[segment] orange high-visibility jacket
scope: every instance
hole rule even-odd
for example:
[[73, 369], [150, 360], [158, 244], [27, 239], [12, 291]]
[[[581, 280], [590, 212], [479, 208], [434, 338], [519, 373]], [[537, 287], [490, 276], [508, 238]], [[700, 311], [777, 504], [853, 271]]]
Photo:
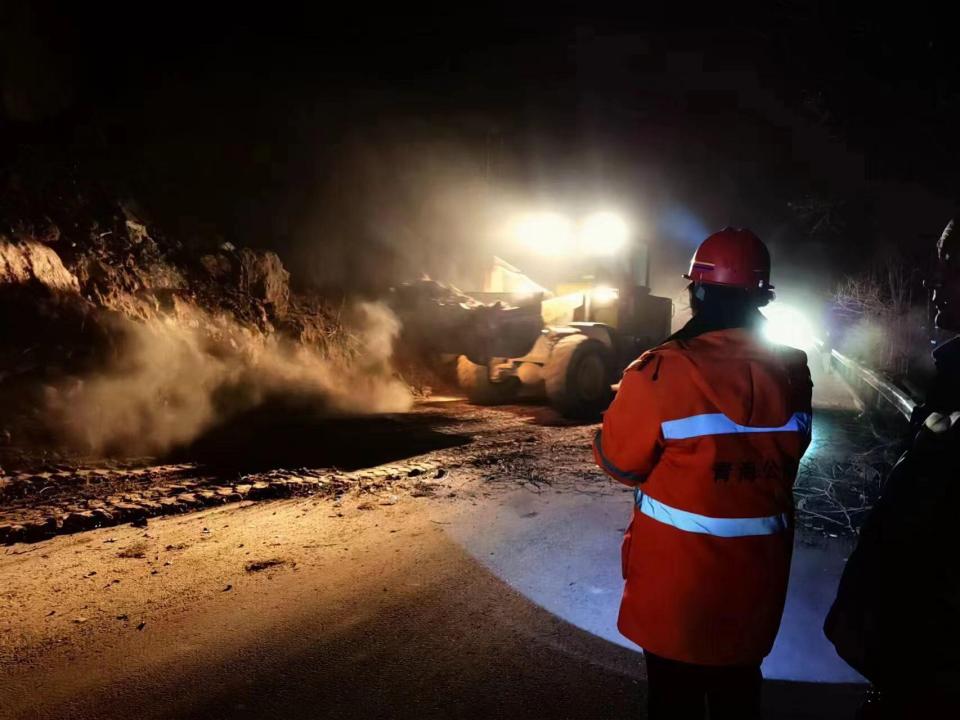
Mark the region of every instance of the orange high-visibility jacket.
[[769, 344], [745, 328], [707, 332], [686, 341], [672, 340], [650, 351], [628, 368], [593, 445], [596, 462], [613, 478], [636, 488], [633, 516], [623, 541], [622, 560], [625, 587], [618, 623], [621, 633], [651, 653], [679, 661], [708, 665], [757, 663], [769, 653], [780, 624], [785, 599], [793, 541], [793, 485], [801, 458], [810, 441], [812, 386], [804, 352]]

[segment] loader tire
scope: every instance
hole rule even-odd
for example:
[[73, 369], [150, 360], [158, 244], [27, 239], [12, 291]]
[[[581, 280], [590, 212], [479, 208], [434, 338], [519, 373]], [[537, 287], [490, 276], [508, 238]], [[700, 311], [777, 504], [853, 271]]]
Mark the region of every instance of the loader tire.
[[515, 398], [518, 389], [517, 384], [513, 379], [503, 382], [491, 382], [489, 375], [489, 369], [487, 365], [475, 364], [465, 356], [461, 355], [457, 360], [457, 378], [459, 386], [466, 394], [471, 403], [479, 405], [496, 405], [509, 403]]
[[560, 339], [554, 346], [544, 369], [545, 389], [551, 405], [567, 418], [590, 419], [597, 417], [609, 404], [613, 397], [612, 384], [614, 372], [614, 358], [609, 348], [598, 340], [582, 335], [571, 335]]

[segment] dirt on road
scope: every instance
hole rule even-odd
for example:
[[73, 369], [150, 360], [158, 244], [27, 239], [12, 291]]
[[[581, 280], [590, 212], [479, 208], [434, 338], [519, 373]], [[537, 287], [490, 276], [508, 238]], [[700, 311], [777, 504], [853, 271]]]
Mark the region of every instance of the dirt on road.
[[[491, 413], [459, 407], [456, 425], [470, 424], [475, 445], [454, 460], [441, 449], [420, 460], [438, 468], [374, 487], [358, 484], [338, 498], [310, 497], [264, 503], [243, 502], [150, 521], [146, 528], [124, 525], [9, 547], [0, 558], [0, 584], [5, 612], [0, 620], [0, 717], [448, 717], [452, 701], [468, 716], [536, 716], [546, 697], [574, 700], [585, 677], [602, 689], [589, 711], [612, 717], [639, 704], [640, 656], [568, 626], [497, 580], [446, 536], [445, 528], [512, 486], [571, 488], [583, 482], [607, 483], [589, 468], [588, 427], [546, 427], [536, 423], [538, 409]], [[528, 453], [519, 453], [531, 438], [550, 450], [537, 473], [530, 473]], [[423, 408], [428, 416], [443, 409]]]
[[[513, 554], [514, 548], [487, 545], [484, 535], [510, 537], [495, 527], [498, 508], [533, 529], [533, 544], [559, 543], [549, 516], [551, 497], [587, 515], [603, 505], [601, 555], [579, 561], [615, 569], [617, 544], [631, 507], [628, 493], [594, 468], [588, 447], [596, 426], [567, 424], [542, 407], [522, 406], [492, 410], [438, 401], [408, 415], [370, 420], [370, 444], [345, 446], [326, 420], [306, 427], [329, 433], [311, 445], [309, 432], [285, 437], [282, 425], [258, 444], [264, 466], [307, 466], [317, 447], [340, 451], [341, 468], [321, 468], [343, 481], [336, 492], [257, 502], [243, 500], [149, 520], [7, 546], [0, 556], [0, 718], [521, 717], [620, 718], [641, 716], [644, 670], [639, 652], [582, 629], [592, 623], [570, 622], [480, 555]], [[765, 699], [771, 717], [846, 717], [860, 690], [845, 683], [767, 682]], [[226, 433], [206, 448], [206, 469], [217, 467], [218, 483], [251, 435]], [[611, 569], [611, 588], [583, 586], [582, 597], [604, 599], [605, 623], [612, 627], [617, 575]], [[573, 585], [583, 571], [561, 559], [556, 572], [573, 572]], [[562, 532], [574, 542], [579, 531], [566, 525]], [[479, 540], [463, 541], [463, 527]]]

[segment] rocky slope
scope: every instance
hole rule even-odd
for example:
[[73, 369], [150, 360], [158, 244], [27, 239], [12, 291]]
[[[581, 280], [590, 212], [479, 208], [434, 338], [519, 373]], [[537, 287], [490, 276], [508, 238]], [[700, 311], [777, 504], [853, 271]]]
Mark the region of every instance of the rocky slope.
[[0, 175], [0, 288], [0, 465], [8, 469], [44, 459], [55, 465], [64, 453], [121, 456], [162, 453], [188, 442], [231, 415], [278, 395], [314, 396], [333, 412], [365, 412], [403, 409], [410, 394], [391, 369], [390, 360], [399, 324], [382, 305], [333, 301], [291, 289], [290, 275], [276, 253], [236, 247], [219, 237], [171, 238], [143, 220], [133, 206], [115, 201], [104, 193], [83, 194], [67, 181], [25, 187], [14, 174]]

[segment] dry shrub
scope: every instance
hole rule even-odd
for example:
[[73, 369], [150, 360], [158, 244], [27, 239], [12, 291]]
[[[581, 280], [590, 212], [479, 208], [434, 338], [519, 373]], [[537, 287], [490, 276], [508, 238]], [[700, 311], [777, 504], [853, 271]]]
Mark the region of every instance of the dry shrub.
[[838, 285], [833, 298], [834, 314], [845, 327], [837, 346], [841, 351], [862, 361], [872, 367], [894, 375], [908, 375], [918, 363], [926, 362], [929, 349], [927, 311], [923, 304], [924, 296], [918, 292], [919, 283], [916, 270], [903, 258], [893, 254], [887, 254], [876, 261], [868, 270], [857, 276], [847, 277]]

